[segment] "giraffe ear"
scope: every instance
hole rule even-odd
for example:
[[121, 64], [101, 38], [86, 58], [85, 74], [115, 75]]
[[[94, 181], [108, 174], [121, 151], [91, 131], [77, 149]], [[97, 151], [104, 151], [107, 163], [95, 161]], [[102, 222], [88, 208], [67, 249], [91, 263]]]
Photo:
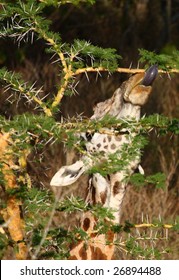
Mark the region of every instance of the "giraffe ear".
[[80, 160], [75, 163], [71, 165], [67, 166], [65, 166], [61, 167], [57, 173], [52, 177], [50, 184], [50, 186], [54, 187], [67, 186], [72, 184], [77, 181], [78, 178], [84, 173], [85, 169], [85, 167], [83, 161], [80, 161]]

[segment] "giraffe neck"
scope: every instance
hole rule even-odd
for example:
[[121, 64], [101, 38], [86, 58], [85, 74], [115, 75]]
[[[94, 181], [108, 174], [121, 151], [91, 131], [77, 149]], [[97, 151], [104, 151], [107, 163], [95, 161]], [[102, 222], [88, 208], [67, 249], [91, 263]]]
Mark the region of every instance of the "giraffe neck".
[[95, 227], [97, 220], [92, 214], [91, 212], [86, 212], [88, 213], [85, 213], [81, 221], [81, 228], [86, 232], [87, 236], [86, 241], [82, 240], [80, 240], [77, 244], [73, 246], [70, 252], [70, 260], [109, 260], [113, 259], [114, 253], [114, 243], [113, 245], [114, 238], [114, 234], [111, 230], [110, 232], [109, 230], [107, 234], [98, 234], [96, 230], [95, 231]]
[[[109, 260], [114, 259], [114, 249], [115, 251], [114, 241], [116, 237], [116, 234], [110, 230], [105, 234], [98, 234], [95, 228], [97, 220], [91, 212], [86, 212], [83, 216], [81, 220], [81, 228], [86, 232], [87, 236], [86, 241], [81, 240], [75, 245], [73, 247], [70, 252], [70, 259], [77, 260]], [[87, 198], [87, 202], [94, 204], [98, 203], [105, 207], [111, 208], [114, 212], [114, 218], [113, 223], [119, 223], [121, 208], [124, 195], [125, 194], [126, 184], [121, 182], [124, 178], [124, 172], [118, 172], [110, 176], [109, 182], [102, 176], [98, 173], [94, 174], [89, 183], [90, 184], [88, 193]], [[107, 220], [104, 222], [108, 222]]]
[[[112, 221], [115, 225], [120, 222], [122, 204], [126, 190], [126, 186], [127, 184], [125, 180], [127, 174], [129, 175], [133, 173], [134, 169], [136, 169], [139, 163], [139, 158], [135, 158], [133, 161], [128, 164], [125, 171], [123, 170], [109, 175], [104, 177], [98, 173], [93, 174], [91, 179], [89, 181], [89, 186], [87, 198], [87, 202], [93, 205], [100, 204], [105, 207], [113, 210], [114, 220]], [[87, 240], [86, 242], [82, 240], [78, 242], [78, 244], [73, 247], [70, 253], [70, 259], [86, 259], [90, 260], [99, 259], [114, 259], [114, 240], [116, 239], [116, 235], [109, 230], [106, 234], [97, 234], [95, 228], [97, 220], [90, 212], [86, 212], [81, 221], [81, 227], [87, 234]], [[126, 144], [130, 145], [134, 135], [127, 134], [116, 136], [109, 136], [97, 133], [93, 137], [94, 141], [87, 144], [88, 150], [92, 149], [93, 151], [96, 146], [100, 152], [105, 151], [106, 148], [110, 153], [114, 153], [121, 149], [122, 145]], [[119, 158], [120, 160], [120, 153]]]

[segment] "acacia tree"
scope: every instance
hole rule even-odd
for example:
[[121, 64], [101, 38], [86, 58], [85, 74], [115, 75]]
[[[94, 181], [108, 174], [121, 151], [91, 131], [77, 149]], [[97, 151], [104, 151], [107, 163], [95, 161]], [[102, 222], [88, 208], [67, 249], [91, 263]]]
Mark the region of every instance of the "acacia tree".
[[[17, 105], [24, 101], [32, 106], [33, 110], [7, 119], [5, 115], [0, 117], [0, 127], [1, 131], [0, 138], [0, 151], [1, 159], [0, 182], [4, 196], [2, 200], [1, 219], [0, 244], [2, 250], [1, 257], [6, 256], [6, 250], [10, 247], [15, 250], [15, 258], [19, 259], [34, 258], [48, 258], [67, 259], [69, 254], [69, 244], [77, 241], [81, 238], [86, 238], [85, 233], [78, 227], [71, 230], [60, 227], [52, 228], [51, 224], [56, 211], [71, 213], [75, 211], [93, 211], [103, 220], [107, 215], [112, 221], [112, 213], [107, 209], [100, 207], [86, 205], [82, 199], [75, 197], [69, 197], [59, 202], [59, 197], [54, 195], [50, 191], [34, 186], [32, 179], [28, 172], [27, 164], [29, 155], [35, 150], [43, 156], [44, 147], [50, 145], [52, 147], [55, 142], [62, 142], [71, 147], [75, 147], [79, 153], [83, 152], [83, 145], [76, 136], [79, 133], [88, 131], [92, 132], [97, 131], [104, 127], [112, 127], [119, 132], [125, 128], [129, 128], [138, 133], [137, 148], [143, 148], [147, 143], [146, 137], [151, 131], [155, 131], [159, 136], [165, 134], [173, 135], [179, 133], [178, 119], [171, 119], [158, 115], [143, 118], [139, 121], [132, 120], [128, 122], [107, 117], [97, 122], [80, 116], [72, 119], [63, 120], [63, 122], [56, 121], [60, 105], [65, 95], [72, 95], [76, 93], [76, 76], [84, 73], [87, 77], [90, 72], [101, 73], [106, 72], [110, 74], [117, 73], [137, 73], [142, 72], [146, 69], [132, 69], [118, 67], [121, 57], [115, 49], [105, 49], [93, 45], [88, 42], [75, 39], [72, 44], [64, 43], [59, 35], [51, 30], [51, 22], [44, 17], [46, 7], [53, 6], [59, 9], [62, 4], [71, 2], [77, 6], [82, 2], [92, 4], [96, 1], [52, 1], [29, 1], [20, 1], [1, 3], [1, 39], [8, 38], [18, 44], [20, 49], [22, 43], [32, 43], [37, 39], [46, 44], [46, 50], [51, 54], [53, 62], [59, 67], [60, 79], [56, 92], [48, 96], [43, 95], [43, 88], [36, 88], [35, 84], [23, 80], [20, 73], [12, 72], [6, 68], [0, 69], [0, 78], [4, 92], [7, 96], [7, 101]], [[179, 73], [179, 51], [175, 51], [170, 55], [158, 54], [140, 49], [140, 61], [145, 63], [145, 68], [156, 63], [160, 73]], [[117, 233], [125, 232], [130, 233], [134, 228], [143, 227], [178, 230], [178, 225], [175, 220], [169, 225], [164, 222], [145, 223], [138, 226], [126, 220], [126, 223], [114, 229]], [[161, 188], [165, 186], [165, 174], [158, 173], [153, 175], [147, 176], [136, 174], [130, 177], [131, 183], [140, 186], [149, 183]], [[156, 258], [159, 252], [150, 251], [135, 245], [137, 238], [135, 236], [125, 240], [124, 244], [116, 241], [116, 246], [125, 247], [125, 252], [130, 252], [141, 255], [145, 258]], [[91, 169], [89, 173], [113, 173], [121, 163], [115, 157], [102, 169], [96, 166]], [[130, 152], [134, 154], [136, 149], [135, 143], [131, 148]], [[101, 230], [106, 231], [108, 226], [104, 222]], [[23, 218], [20, 212], [23, 208]], [[156, 237], [161, 238], [160, 234]]]

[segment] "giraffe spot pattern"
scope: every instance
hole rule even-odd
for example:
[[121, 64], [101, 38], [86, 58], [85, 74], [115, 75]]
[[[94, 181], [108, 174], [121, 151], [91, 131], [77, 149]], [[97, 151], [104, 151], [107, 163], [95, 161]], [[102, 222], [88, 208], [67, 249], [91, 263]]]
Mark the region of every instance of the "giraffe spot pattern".
[[112, 145], [111, 143], [111, 148], [112, 150], [116, 149], [116, 145], [113, 143]]
[[89, 218], [85, 218], [83, 222], [83, 227], [84, 231], [87, 231], [89, 229], [90, 225], [90, 219]]
[[[107, 238], [108, 242], [112, 243], [114, 239], [114, 232], [112, 231], [108, 231], [107, 234]], [[111, 244], [111, 246], [112, 246], [112, 245]]]
[[120, 140], [121, 142], [122, 136], [120, 135], [116, 136], [114, 136], [115, 141], [119, 142]]
[[113, 153], [117, 152], [126, 141], [128, 142], [126, 135], [109, 135], [97, 133], [94, 133], [93, 137], [92, 137], [91, 141], [86, 143], [86, 150], [90, 152], [98, 152]]
[[73, 255], [74, 256], [70, 256], [69, 259], [70, 260], [78, 260], [77, 256]]
[[107, 192], [105, 191], [106, 192], [101, 192], [100, 195], [100, 199], [102, 204], [104, 205], [106, 201], [107, 196]]
[[91, 252], [91, 259], [94, 260], [107, 260], [107, 255], [104, 254], [101, 249], [94, 246], [90, 246]]
[[114, 196], [117, 195], [122, 187], [122, 186], [121, 182], [117, 181], [114, 183], [113, 190], [113, 194]]
[[84, 246], [79, 250], [79, 255], [82, 260], [86, 260], [87, 258], [87, 252]]

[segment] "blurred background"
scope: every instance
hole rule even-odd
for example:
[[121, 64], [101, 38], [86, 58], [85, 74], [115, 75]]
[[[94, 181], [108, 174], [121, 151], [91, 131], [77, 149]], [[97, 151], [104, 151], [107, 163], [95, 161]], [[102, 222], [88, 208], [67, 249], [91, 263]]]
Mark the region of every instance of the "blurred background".
[[[115, 48], [122, 57], [119, 67], [141, 67], [145, 65], [138, 65], [139, 55], [138, 49], [143, 48], [150, 51], [169, 54], [174, 50], [179, 48], [179, 0], [97, 0], [93, 6], [82, 4], [76, 7], [71, 4], [63, 5], [58, 9], [50, 7], [45, 10], [45, 16], [52, 21], [52, 30], [61, 34], [62, 41], [72, 43], [76, 38], [86, 40], [97, 46]], [[149, 136], [149, 143], [143, 152], [141, 164], [147, 176], [159, 172], [164, 172], [167, 178], [165, 190], [148, 185], [139, 190], [132, 186], [128, 186], [127, 192], [123, 206], [122, 221], [128, 220], [134, 223], [151, 222], [158, 219], [168, 223], [175, 220], [179, 214], [179, 138], [173, 135], [159, 136], [152, 132]], [[24, 80], [35, 82], [37, 88], [43, 87], [42, 97], [48, 94], [48, 98], [57, 92], [56, 86], [60, 81], [60, 70], [58, 64], [53, 64], [50, 55], [45, 52], [46, 44], [41, 40], [37, 40], [32, 44], [23, 42], [20, 48], [10, 39], [0, 39], [0, 67], [4, 66], [13, 71], [22, 73]], [[78, 84], [76, 88], [78, 93], [74, 96], [65, 96], [62, 100], [56, 119], [59, 120], [63, 117], [71, 117], [80, 114], [89, 118], [93, 112], [92, 108], [97, 102], [102, 101], [111, 96], [115, 90], [129, 75], [117, 73], [110, 75], [103, 73], [99, 76], [93, 73], [88, 75], [88, 80], [84, 74], [77, 76]], [[42, 156], [35, 152], [28, 157], [28, 170], [34, 186], [42, 188], [49, 188], [49, 181], [53, 175], [62, 165], [72, 163], [77, 156], [74, 151], [67, 151], [63, 144], [55, 144], [51, 146], [45, 146]], [[149, 101], [142, 110], [142, 115], [157, 113], [173, 118], [179, 118], [179, 74], [171, 75], [159, 75], [153, 86], [153, 91]], [[0, 114], [8, 118], [13, 118], [14, 115], [29, 111], [35, 113], [33, 106], [25, 103], [23, 99], [11, 104], [7, 99], [7, 95], [2, 92], [0, 99]], [[179, 239], [176, 233], [172, 233], [167, 241], [157, 240], [154, 245], [163, 248], [170, 247], [171, 251], [164, 253], [162, 258], [175, 259], [179, 257]], [[53, 190], [59, 193], [61, 199], [72, 194], [84, 197], [87, 184], [87, 175], [84, 175], [76, 185], [60, 190]], [[71, 216], [66, 225], [67, 219], [57, 214], [54, 218], [54, 226], [60, 225], [69, 226], [70, 221], [72, 226], [80, 218]], [[126, 258], [124, 254], [120, 252], [120, 258]], [[161, 233], [164, 237], [166, 232]]]

